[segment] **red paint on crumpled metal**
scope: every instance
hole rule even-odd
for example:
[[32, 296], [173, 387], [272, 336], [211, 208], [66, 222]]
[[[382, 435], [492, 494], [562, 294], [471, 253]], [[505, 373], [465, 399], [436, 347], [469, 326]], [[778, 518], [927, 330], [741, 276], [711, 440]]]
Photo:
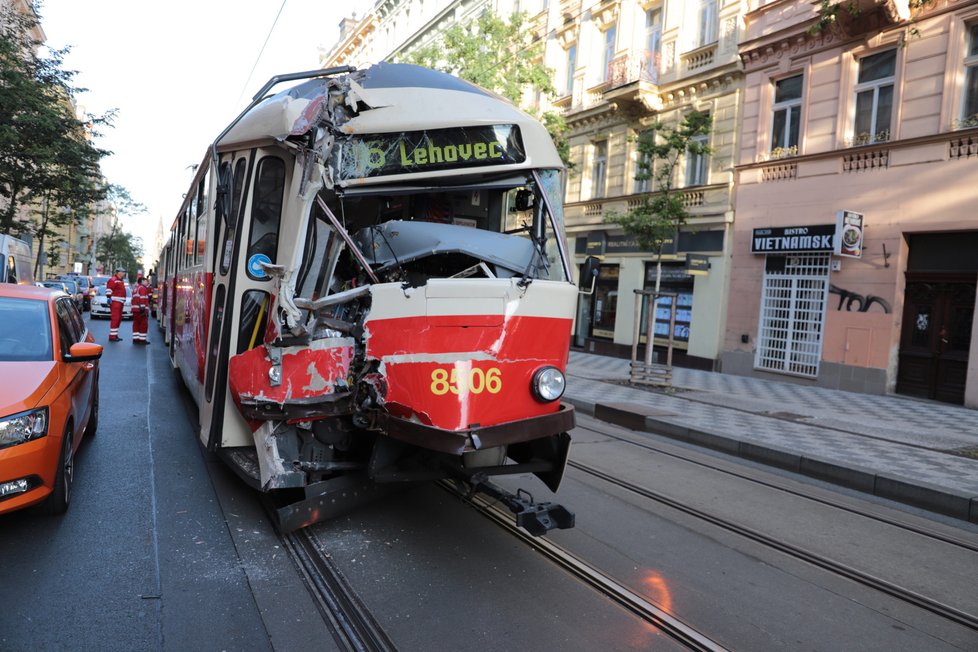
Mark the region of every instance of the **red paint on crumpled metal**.
[[293, 124], [290, 135], [295, 136], [304, 134], [313, 126], [317, 123], [326, 99], [325, 94], [319, 94], [309, 102], [303, 111]]
[[282, 349], [281, 372], [281, 383], [276, 386], [271, 385], [269, 374], [272, 364], [264, 345], [232, 357], [229, 363], [229, 384], [235, 401], [240, 405], [240, 399], [254, 400], [258, 399], [283, 404], [291, 400], [306, 399], [333, 393], [335, 382], [346, 380], [353, 353], [352, 343], [320, 348], [304, 347], [290, 347]]
[[[559, 402], [543, 403], [534, 398], [530, 387], [533, 374], [541, 367], [551, 365], [565, 371], [571, 335], [571, 321], [566, 319], [537, 317], [508, 317], [503, 325], [494, 327], [471, 326], [473, 316], [424, 316], [367, 321], [370, 337], [367, 343], [367, 357], [381, 360], [388, 387], [385, 404], [391, 412], [405, 418], [413, 415], [424, 423], [445, 429], [460, 430], [475, 424], [486, 426], [552, 413], [559, 409]], [[443, 353], [446, 360], [432, 360]]]

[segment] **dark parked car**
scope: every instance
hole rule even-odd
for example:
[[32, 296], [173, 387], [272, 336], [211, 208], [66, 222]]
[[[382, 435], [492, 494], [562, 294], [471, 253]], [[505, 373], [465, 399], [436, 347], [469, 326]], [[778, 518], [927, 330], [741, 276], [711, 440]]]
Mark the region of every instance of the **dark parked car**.
[[79, 310], [83, 310], [84, 302], [84, 297], [76, 282], [72, 280], [58, 279], [60, 280], [50, 280], [38, 282], [37, 285], [45, 288], [60, 290], [69, 295]]
[[61, 276], [61, 280], [69, 280], [77, 283], [84, 296], [84, 301], [83, 310], [90, 310], [91, 303], [91, 299], [94, 295], [94, 286], [91, 276], [79, 275], [72, 275]]

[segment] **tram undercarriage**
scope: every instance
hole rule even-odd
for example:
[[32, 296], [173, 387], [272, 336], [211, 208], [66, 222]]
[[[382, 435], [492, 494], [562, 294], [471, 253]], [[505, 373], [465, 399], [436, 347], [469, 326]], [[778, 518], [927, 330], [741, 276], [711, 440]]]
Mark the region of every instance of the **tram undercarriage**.
[[[575, 515], [559, 504], [534, 501], [530, 493], [522, 489], [515, 494], [490, 482], [493, 476], [532, 472], [555, 492], [561, 478], [569, 450], [570, 437], [564, 432], [528, 442], [479, 450], [459, 456], [427, 450], [375, 433], [362, 431], [357, 434], [368, 441], [365, 459], [357, 460], [346, 454], [343, 460], [324, 461], [307, 458], [334, 457], [336, 452], [330, 445], [310, 444], [310, 434], [300, 435], [301, 428], [287, 425], [284, 431], [270, 436], [255, 434], [265, 446], [220, 449], [220, 453], [246, 482], [268, 495], [278, 530], [287, 532], [350, 512], [368, 503], [401, 490], [407, 485], [450, 479], [465, 494], [482, 493], [506, 505], [514, 514], [517, 525], [534, 535], [541, 535], [552, 529], [566, 529], [574, 526]], [[274, 476], [273, 487], [263, 486], [261, 470], [265, 465], [281, 471]], [[479, 456], [495, 459], [497, 464], [468, 466], [466, 462]], [[566, 408], [559, 413], [561, 422], [573, 424], [573, 408]], [[451, 433], [478, 440], [478, 433]], [[305, 446], [295, 446], [300, 440]]]

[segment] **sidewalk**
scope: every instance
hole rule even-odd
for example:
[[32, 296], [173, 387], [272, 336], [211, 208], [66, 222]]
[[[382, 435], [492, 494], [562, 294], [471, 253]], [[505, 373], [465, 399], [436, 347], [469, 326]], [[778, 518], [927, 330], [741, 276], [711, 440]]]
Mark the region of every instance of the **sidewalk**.
[[[630, 360], [571, 351], [567, 370], [568, 384], [564, 399], [581, 412], [638, 430], [644, 430], [708, 447], [954, 517], [978, 523], [978, 410], [903, 397], [861, 394], [782, 382], [674, 367], [672, 392], [627, 385]], [[961, 451], [970, 451], [975, 457], [961, 456]]]

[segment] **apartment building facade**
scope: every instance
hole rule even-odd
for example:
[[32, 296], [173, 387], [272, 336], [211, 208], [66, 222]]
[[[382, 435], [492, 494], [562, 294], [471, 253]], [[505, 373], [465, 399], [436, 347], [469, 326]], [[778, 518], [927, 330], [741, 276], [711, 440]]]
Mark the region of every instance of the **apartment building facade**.
[[[742, 98], [743, 76], [737, 46], [746, 2], [710, 0], [652, 2], [635, 0], [563, 1], [550, 13], [559, 58], [551, 63], [564, 94], [556, 101], [570, 128], [572, 170], [568, 177], [566, 212], [571, 247], [581, 263], [587, 255], [600, 255], [602, 263], [595, 294], [580, 305], [575, 343], [593, 352], [622, 354], [632, 348], [636, 322], [646, 312], [635, 291], [656, 287], [657, 263], [661, 262], [660, 291], [675, 293], [674, 363], [713, 369], [723, 342], [733, 214], [733, 171]], [[680, 163], [675, 183], [692, 218], [663, 249], [661, 261], [607, 220], [609, 214], [624, 213], [636, 205], [644, 193], [657, 192], [653, 182], [634, 179], [639, 171], [638, 136], [656, 121], [675, 126], [691, 110], [709, 112], [714, 123], [705, 143], [713, 150], [708, 156], [687, 156]], [[656, 348], [667, 343], [672, 298], [659, 299], [653, 330]], [[709, 262], [704, 274], [692, 274], [687, 263], [695, 257]], [[644, 344], [648, 327], [642, 323], [640, 339]]]
[[978, 330], [973, 328], [978, 276], [978, 3], [973, 0], [931, 0], [916, 8], [895, 0], [858, 0], [856, 15], [840, 10], [837, 21], [818, 29], [818, 4], [805, 0], [753, 2], [739, 50], [746, 71], [744, 115], [738, 163], [727, 330], [721, 358], [723, 372], [792, 378], [804, 383], [874, 393], [895, 393], [978, 407]]

